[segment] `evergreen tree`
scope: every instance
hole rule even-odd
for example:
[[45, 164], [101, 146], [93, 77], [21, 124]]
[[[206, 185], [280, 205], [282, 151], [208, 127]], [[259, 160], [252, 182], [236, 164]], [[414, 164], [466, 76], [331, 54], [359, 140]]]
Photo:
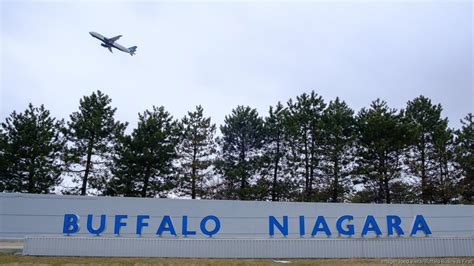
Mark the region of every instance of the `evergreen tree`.
[[[269, 197], [273, 201], [277, 201], [291, 198], [293, 190], [295, 190], [295, 180], [288, 173], [287, 154], [288, 156], [287, 127], [288, 110], [280, 102], [274, 107], [270, 107], [269, 114], [265, 119], [265, 142], [262, 154], [263, 156], [262, 175], [267, 177], [267, 182], [263, 182], [263, 180], [259, 183], [261, 196], [267, 192], [266, 197]], [[270, 188], [270, 195], [268, 195], [268, 191], [265, 191], [265, 188]]]
[[337, 99], [329, 103], [328, 107], [324, 110], [323, 117], [323, 141], [322, 158], [321, 162], [324, 179], [325, 180], [322, 184], [326, 193], [326, 198], [333, 202], [341, 202], [347, 198], [351, 185], [350, 175], [352, 171], [352, 164], [354, 157], [355, 125], [354, 112], [349, 108], [345, 102]]
[[86, 195], [89, 186], [99, 191], [104, 191], [106, 186], [109, 173], [108, 167], [110, 163], [111, 156], [117, 137], [123, 134], [126, 125], [114, 120], [114, 116], [116, 109], [110, 106], [111, 99], [100, 91], [96, 91], [89, 96], [84, 96], [80, 101], [79, 111], [75, 112], [70, 115], [70, 122], [68, 122], [69, 132], [69, 138], [71, 145], [68, 154], [69, 171], [74, 177], [73, 181], [82, 183], [80, 187], [68, 192], [77, 193], [78, 188], [81, 195]]
[[459, 180], [459, 171], [455, 164], [455, 152], [454, 135], [453, 130], [448, 128], [448, 121], [446, 120], [436, 128], [432, 138], [434, 143], [432, 152], [429, 155], [432, 159], [434, 163], [433, 166], [433, 198], [434, 202], [446, 204], [453, 202], [457, 195], [456, 187]]
[[405, 180], [406, 179], [403, 179], [395, 181], [391, 184], [391, 196], [390, 194], [391, 199], [391, 203], [402, 204], [407, 204], [418, 203], [419, 201], [419, 196], [413, 188], [414, 184], [413, 184], [411, 179]]
[[373, 203], [375, 198], [375, 194], [373, 189], [363, 187], [358, 190], [355, 191], [351, 198], [351, 202], [354, 203]]
[[397, 113], [396, 109], [390, 109], [385, 102], [378, 99], [372, 102], [370, 109], [363, 108], [359, 113], [357, 119], [358, 140], [357, 141], [357, 172], [359, 176], [357, 182], [362, 184], [366, 190], [371, 191], [373, 196], [372, 201], [379, 203], [383, 202], [387, 203], [391, 203], [391, 195], [394, 183], [400, 181], [401, 159], [401, 155], [407, 144], [407, 138], [406, 127], [402, 120], [402, 113]]
[[146, 110], [143, 114], [139, 114], [139, 121], [137, 127], [130, 136], [121, 137], [116, 146], [116, 153], [113, 160], [113, 177], [108, 188], [108, 195], [121, 195], [139, 197], [166, 197], [168, 192], [176, 185], [176, 181], [173, 177], [174, 173], [173, 161], [177, 156], [176, 151], [179, 135], [177, 123], [169, 113], [162, 107], [154, 107], [152, 111]]
[[288, 131], [288, 139], [291, 151], [289, 158], [289, 163], [294, 175], [299, 179], [302, 187], [302, 192], [299, 199], [305, 201], [318, 201], [320, 196], [315, 188], [317, 180], [317, 173], [319, 166], [319, 162], [322, 146], [322, 113], [325, 107], [325, 104], [321, 96], [320, 97], [313, 91], [309, 94], [303, 94], [297, 97], [294, 103], [291, 99], [288, 103], [289, 108]]
[[49, 193], [53, 192], [55, 187], [61, 182], [61, 174], [63, 170], [63, 164], [61, 156], [65, 147], [64, 129], [62, 120], [58, 121], [50, 116], [50, 112], [42, 105], [38, 108], [30, 104], [23, 114], [14, 112], [1, 124], [0, 137], [0, 189], [9, 191], [33, 193]]
[[141, 154], [138, 148], [136, 149], [131, 136], [123, 134], [118, 136], [114, 147], [114, 152], [112, 156], [112, 166], [111, 168], [112, 176], [105, 189], [105, 195], [112, 196], [116, 196], [135, 197], [140, 196], [140, 190], [139, 186], [140, 178], [138, 177]]
[[180, 125], [181, 129], [181, 139], [178, 147], [179, 157], [179, 171], [181, 175], [179, 183], [179, 190], [184, 195], [190, 195], [193, 200], [197, 197], [203, 198], [208, 196], [208, 192], [209, 182], [212, 177], [212, 173], [211, 168], [216, 151], [216, 145], [214, 137], [216, 129], [215, 124], [211, 124], [211, 118], [204, 117], [202, 106], [197, 106], [195, 112], [188, 112], [188, 115], [183, 118]]
[[455, 156], [461, 172], [461, 177], [459, 190], [461, 195], [461, 201], [466, 204], [473, 204], [474, 200], [474, 127], [473, 114], [469, 113], [461, 122], [462, 124], [462, 128], [456, 132], [457, 137], [456, 140]]
[[7, 148], [8, 148], [6, 136], [3, 131], [1, 126], [0, 129], [0, 191], [5, 191], [7, 186], [11, 183], [10, 180], [10, 176], [8, 173], [9, 170], [8, 167], [10, 164], [7, 160]]
[[252, 187], [257, 181], [257, 174], [259, 170], [261, 151], [264, 140], [264, 130], [263, 119], [259, 117], [256, 110], [249, 107], [239, 106], [232, 110], [232, 114], [225, 117], [224, 125], [220, 127], [222, 136], [219, 140], [221, 151], [220, 158], [217, 163], [216, 167], [223, 176], [224, 182], [222, 197], [229, 199], [241, 199], [243, 200], [256, 198]]
[[448, 123], [446, 119], [441, 119], [441, 113], [442, 109], [441, 105], [433, 105], [430, 99], [423, 96], [419, 96], [413, 100], [408, 102], [405, 113], [405, 118], [411, 134], [411, 141], [410, 148], [406, 154], [409, 168], [409, 174], [420, 178], [420, 183], [421, 198], [423, 203], [428, 203], [433, 201], [435, 188], [434, 187], [434, 160], [428, 155], [433, 153], [434, 145], [434, 136], [436, 129], [444, 123]]

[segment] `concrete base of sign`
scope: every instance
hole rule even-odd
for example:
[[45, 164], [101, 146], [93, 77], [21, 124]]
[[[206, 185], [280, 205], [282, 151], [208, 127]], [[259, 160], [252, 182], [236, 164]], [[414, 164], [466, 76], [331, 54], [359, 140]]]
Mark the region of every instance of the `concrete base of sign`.
[[149, 238], [71, 237], [26, 237], [23, 255], [58, 256], [86, 256], [109, 257], [168, 257], [191, 258], [396, 258], [419, 257], [467, 257], [474, 256], [474, 238], [399, 238], [391, 239], [387, 238], [371, 239], [171, 239]]

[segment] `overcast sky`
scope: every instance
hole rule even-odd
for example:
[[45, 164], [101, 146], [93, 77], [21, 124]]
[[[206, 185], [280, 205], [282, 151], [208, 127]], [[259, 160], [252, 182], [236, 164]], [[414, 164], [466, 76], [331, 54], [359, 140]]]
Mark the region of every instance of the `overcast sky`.
[[[430, 97], [434, 103], [441, 103], [452, 127], [460, 127], [459, 119], [474, 111], [473, 66], [473, 1], [355, 1], [337, 2], [331, 1], [295, 2], [168, 2], [146, 1], [140, 2], [84, 1], [72, 3], [68, 1], [1, 1], [1, 86], [0, 117], [2, 121], [14, 110], [23, 111], [29, 102], [37, 105], [44, 104], [56, 117], [67, 118], [71, 112], [76, 111], [81, 97], [99, 89], [111, 96], [113, 106], [118, 108], [116, 115], [119, 120], [131, 122], [129, 128], [135, 127], [138, 113], [155, 106], [162, 105], [178, 119], [200, 103], [218, 125], [238, 105], [247, 105], [257, 108], [261, 115], [266, 115], [269, 106], [315, 89], [328, 102], [338, 95], [357, 111], [377, 98], [385, 99], [393, 108], [403, 108], [407, 101], [421, 94]], [[108, 37], [124, 35], [118, 42], [127, 47], [138, 45], [136, 57], [116, 50], [112, 54], [89, 35], [88, 31], [96, 31]]]

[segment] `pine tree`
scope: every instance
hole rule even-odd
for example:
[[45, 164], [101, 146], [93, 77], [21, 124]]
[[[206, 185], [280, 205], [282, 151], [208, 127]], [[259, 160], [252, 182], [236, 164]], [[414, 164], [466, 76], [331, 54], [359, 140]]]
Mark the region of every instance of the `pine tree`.
[[9, 191], [33, 193], [51, 193], [61, 181], [61, 175], [64, 165], [61, 157], [65, 148], [64, 127], [64, 122], [51, 117], [49, 111], [45, 109], [43, 105], [36, 107], [30, 104], [23, 114], [14, 112], [1, 125], [0, 144], [0, 189]]
[[260, 168], [261, 156], [261, 150], [264, 140], [264, 132], [263, 119], [259, 117], [257, 111], [249, 107], [239, 106], [232, 110], [232, 114], [225, 117], [224, 125], [220, 127], [222, 136], [219, 140], [221, 151], [220, 157], [216, 164], [218, 171], [223, 175], [224, 185], [221, 197], [229, 199], [241, 199], [243, 200], [255, 198], [254, 192], [252, 188], [257, 181], [257, 175]]
[[10, 175], [8, 173], [10, 164], [7, 160], [7, 148], [8, 148], [6, 136], [3, 131], [1, 126], [0, 129], [0, 191], [5, 191], [7, 186], [11, 183], [10, 179]]
[[326, 193], [326, 198], [333, 202], [341, 202], [347, 198], [351, 185], [350, 175], [352, 171], [352, 164], [354, 157], [355, 125], [354, 112], [349, 108], [345, 102], [337, 99], [329, 103], [328, 107], [324, 110], [323, 117], [323, 145], [321, 162], [322, 166], [322, 170], [325, 182], [322, 184]]
[[81, 195], [86, 195], [88, 187], [98, 190], [98, 192], [104, 191], [108, 180], [109, 171], [108, 168], [111, 161], [111, 156], [117, 137], [123, 134], [126, 125], [115, 120], [114, 116], [116, 109], [110, 106], [111, 99], [100, 91], [96, 91], [89, 96], [84, 96], [80, 101], [79, 111], [75, 112], [70, 115], [70, 122], [68, 122], [69, 132], [68, 136], [71, 144], [68, 154], [69, 171], [74, 177], [73, 181], [77, 183], [81, 183], [80, 187], [76, 188], [72, 191], [65, 191], [68, 193], [75, 193], [80, 192]]
[[434, 187], [434, 160], [428, 155], [433, 153], [434, 145], [434, 135], [437, 128], [444, 123], [448, 123], [446, 119], [441, 119], [441, 115], [442, 109], [441, 105], [433, 105], [430, 99], [423, 96], [419, 96], [413, 100], [408, 102], [405, 113], [405, 117], [411, 136], [411, 141], [410, 148], [406, 154], [409, 168], [409, 174], [420, 178], [420, 182], [421, 198], [423, 203], [428, 203], [433, 201], [435, 188]]
[[357, 146], [357, 170], [358, 178], [357, 182], [362, 184], [366, 190], [370, 191], [373, 196], [372, 201], [379, 203], [383, 202], [387, 203], [391, 203], [391, 194], [393, 191], [393, 184], [400, 180], [401, 162], [401, 155], [406, 147], [407, 138], [406, 127], [402, 119], [402, 113], [397, 113], [396, 109], [390, 109], [385, 102], [378, 99], [372, 102], [370, 109], [363, 108], [359, 113], [357, 119], [357, 129], [358, 133]]
[[431, 157], [433, 161], [433, 197], [434, 202], [446, 204], [453, 202], [457, 196], [457, 192], [456, 187], [459, 181], [459, 171], [455, 164], [455, 153], [454, 134], [452, 129], [448, 128], [448, 121], [446, 120], [436, 128], [432, 138], [434, 143], [432, 152], [430, 152], [429, 157]]
[[419, 197], [415, 192], [413, 188], [413, 184], [407, 181], [407, 180], [402, 179], [396, 181], [391, 184], [391, 203], [398, 204], [409, 204], [418, 203], [419, 201]]
[[474, 200], [474, 123], [473, 114], [469, 113], [461, 122], [462, 124], [462, 128], [456, 132], [457, 137], [456, 140], [456, 146], [455, 150], [456, 162], [458, 163], [460, 172], [461, 172], [461, 177], [459, 189], [461, 196], [461, 202], [468, 204], [473, 204]]
[[166, 197], [168, 192], [176, 186], [175, 170], [173, 165], [173, 161], [177, 156], [176, 151], [179, 135], [177, 123], [169, 113], [162, 107], [154, 107], [152, 111], [146, 110], [143, 114], [139, 114], [139, 121], [137, 127], [133, 131], [131, 135], [120, 138], [116, 146], [116, 153], [113, 160], [113, 172], [114, 176], [109, 185], [107, 194], [112, 195], [121, 195], [139, 197]]
[[[288, 150], [288, 145], [287, 138], [288, 132], [287, 127], [288, 109], [279, 102], [275, 107], [270, 106], [268, 117], [265, 118], [265, 142], [262, 154], [263, 156], [262, 175], [266, 177], [267, 182], [261, 181], [260, 186], [261, 195], [265, 194], [272, 201], [277, 201], [291, 198], [295, 188], [295, 180], [288, 173], [288, 166], [287, 162]], [[270, 195], [268, 195], [268, 191], [265, 191], [265, 188], [270, 188]]]
[[105, 195], [112, 196], [136, 197], [140, 195], [140, 187], [139, 189], [140, 178], [138, 175], [140, 171], [140, 167], [139, 167], [141, 155], [139, 150], [135, 148], [136, 144], [132, 143], [132, 136], [123, 134], [118, 136], [114, 146], [114, 151], [112, 157], [111, 172], [112, 176], [105, 189]]
[[289, 162], [290, 166], [293, 170], [293, 175], [299, 179], [302, 187], [302, 192], [299, 199], [305, 201], [318, 201], [320, 196], [315, 186], [321, 180], [317, 180], [317, 173], [319, 166], [319, 162], [322, 146], [322, 113], [326, 105], [321, 97], [313, 91], [309, 95], [305, 93], [297, 97], [294, 103], [291, 99], [288, 103], [289, 108], [288, 129], [288, 139], [291, 151], [289, 158]]
[[179, 182], [179, 190], [183, 195], [187, 195], [194, 199], [197, 197], [204, 198], [208, 196], [208, 189], [212, 176], [212, 165], [216, 151], [215, 134], [216, 128], [215, 124], [211, 124], [211, 118], [204, 117], [202, 106], [197, 106], [195, 112], [190, 112], [182, 119], [180, 124], [181, 130], [181, 138], [179, 146], [178, 144], [179, 162], [180, 166], [179, 171], [181, 175]]

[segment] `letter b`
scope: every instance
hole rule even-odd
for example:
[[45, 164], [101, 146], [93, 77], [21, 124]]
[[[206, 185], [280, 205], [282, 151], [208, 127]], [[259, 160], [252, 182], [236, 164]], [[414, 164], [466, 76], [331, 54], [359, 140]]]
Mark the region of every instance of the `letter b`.
[[66, 214], [64, 215], [63, 234], [68, 234], [66, 235], [77, 233], [79, 230], [79, 226], [78, 222], [79, 218], [77, 215], [73, 214]]

